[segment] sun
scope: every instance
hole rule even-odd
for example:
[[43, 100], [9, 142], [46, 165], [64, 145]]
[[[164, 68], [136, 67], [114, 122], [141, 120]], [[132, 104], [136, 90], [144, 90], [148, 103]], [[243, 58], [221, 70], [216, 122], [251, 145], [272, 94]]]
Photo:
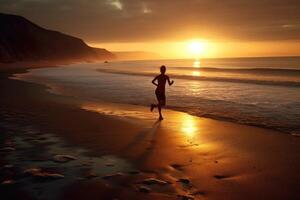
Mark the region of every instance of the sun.
[[205, 42], [198, 40], [190, 40], [192, 41], [188, 41], [186, 47], [187, 45], [187, 49], [188, 53], [191, 57], [198, 58], [205, 53]]

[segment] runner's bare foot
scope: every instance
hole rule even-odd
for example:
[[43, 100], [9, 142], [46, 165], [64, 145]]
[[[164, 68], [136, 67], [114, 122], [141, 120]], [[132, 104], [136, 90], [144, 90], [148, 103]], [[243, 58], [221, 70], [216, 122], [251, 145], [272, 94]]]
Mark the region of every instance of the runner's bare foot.
[[153, 104], [151, 104], [151, 109], [150, 107], [151, 113], [155, 107], [155, 105]]

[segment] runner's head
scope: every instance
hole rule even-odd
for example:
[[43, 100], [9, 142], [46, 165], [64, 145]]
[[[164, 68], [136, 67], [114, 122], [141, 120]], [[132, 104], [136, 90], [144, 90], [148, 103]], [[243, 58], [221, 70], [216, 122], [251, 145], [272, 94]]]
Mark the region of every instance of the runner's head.
[[160, 72], [163, 74], [165, 74], [166, 70], [166, 68], [163, 64], [160, 68]]

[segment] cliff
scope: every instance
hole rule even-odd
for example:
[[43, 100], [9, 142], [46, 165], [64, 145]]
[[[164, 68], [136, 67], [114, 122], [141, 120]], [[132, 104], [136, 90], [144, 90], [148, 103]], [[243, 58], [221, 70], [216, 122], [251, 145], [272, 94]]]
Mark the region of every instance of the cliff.
[[89, 46], [81, 39], [55, 31], [45, 29], [31, 22], [23, 17], [14, 15], [2, 14], [0, 12], [0, 62], [34, 61], [49, 60], [75, 60], [82, 61], [105, 60], [114, 58], [114, 54], [104, 49], [94, 48]]

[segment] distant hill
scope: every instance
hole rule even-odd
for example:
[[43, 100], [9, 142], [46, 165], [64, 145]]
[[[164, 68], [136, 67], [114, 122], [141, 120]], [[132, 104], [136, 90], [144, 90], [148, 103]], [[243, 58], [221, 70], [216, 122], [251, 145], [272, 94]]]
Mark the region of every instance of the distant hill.
[[161, 57], [161, 56], [157, 54], [152, 52], [136, 51], [124, 51], [122, 52], [113, 52], [116, 57], [116, 59], [121, 60], [137, 60], [154, 59], [160, 59]]
[[34, 61], [47, 60], [70, 60], [87, 61], [113, 59], [114, 55], [110, 52], [104, 49], [90, 47], [81, 39], [55, 31], [45, 29], [31, 22], [23, 17], [19, 16], [0, 13], [0, 62]]

